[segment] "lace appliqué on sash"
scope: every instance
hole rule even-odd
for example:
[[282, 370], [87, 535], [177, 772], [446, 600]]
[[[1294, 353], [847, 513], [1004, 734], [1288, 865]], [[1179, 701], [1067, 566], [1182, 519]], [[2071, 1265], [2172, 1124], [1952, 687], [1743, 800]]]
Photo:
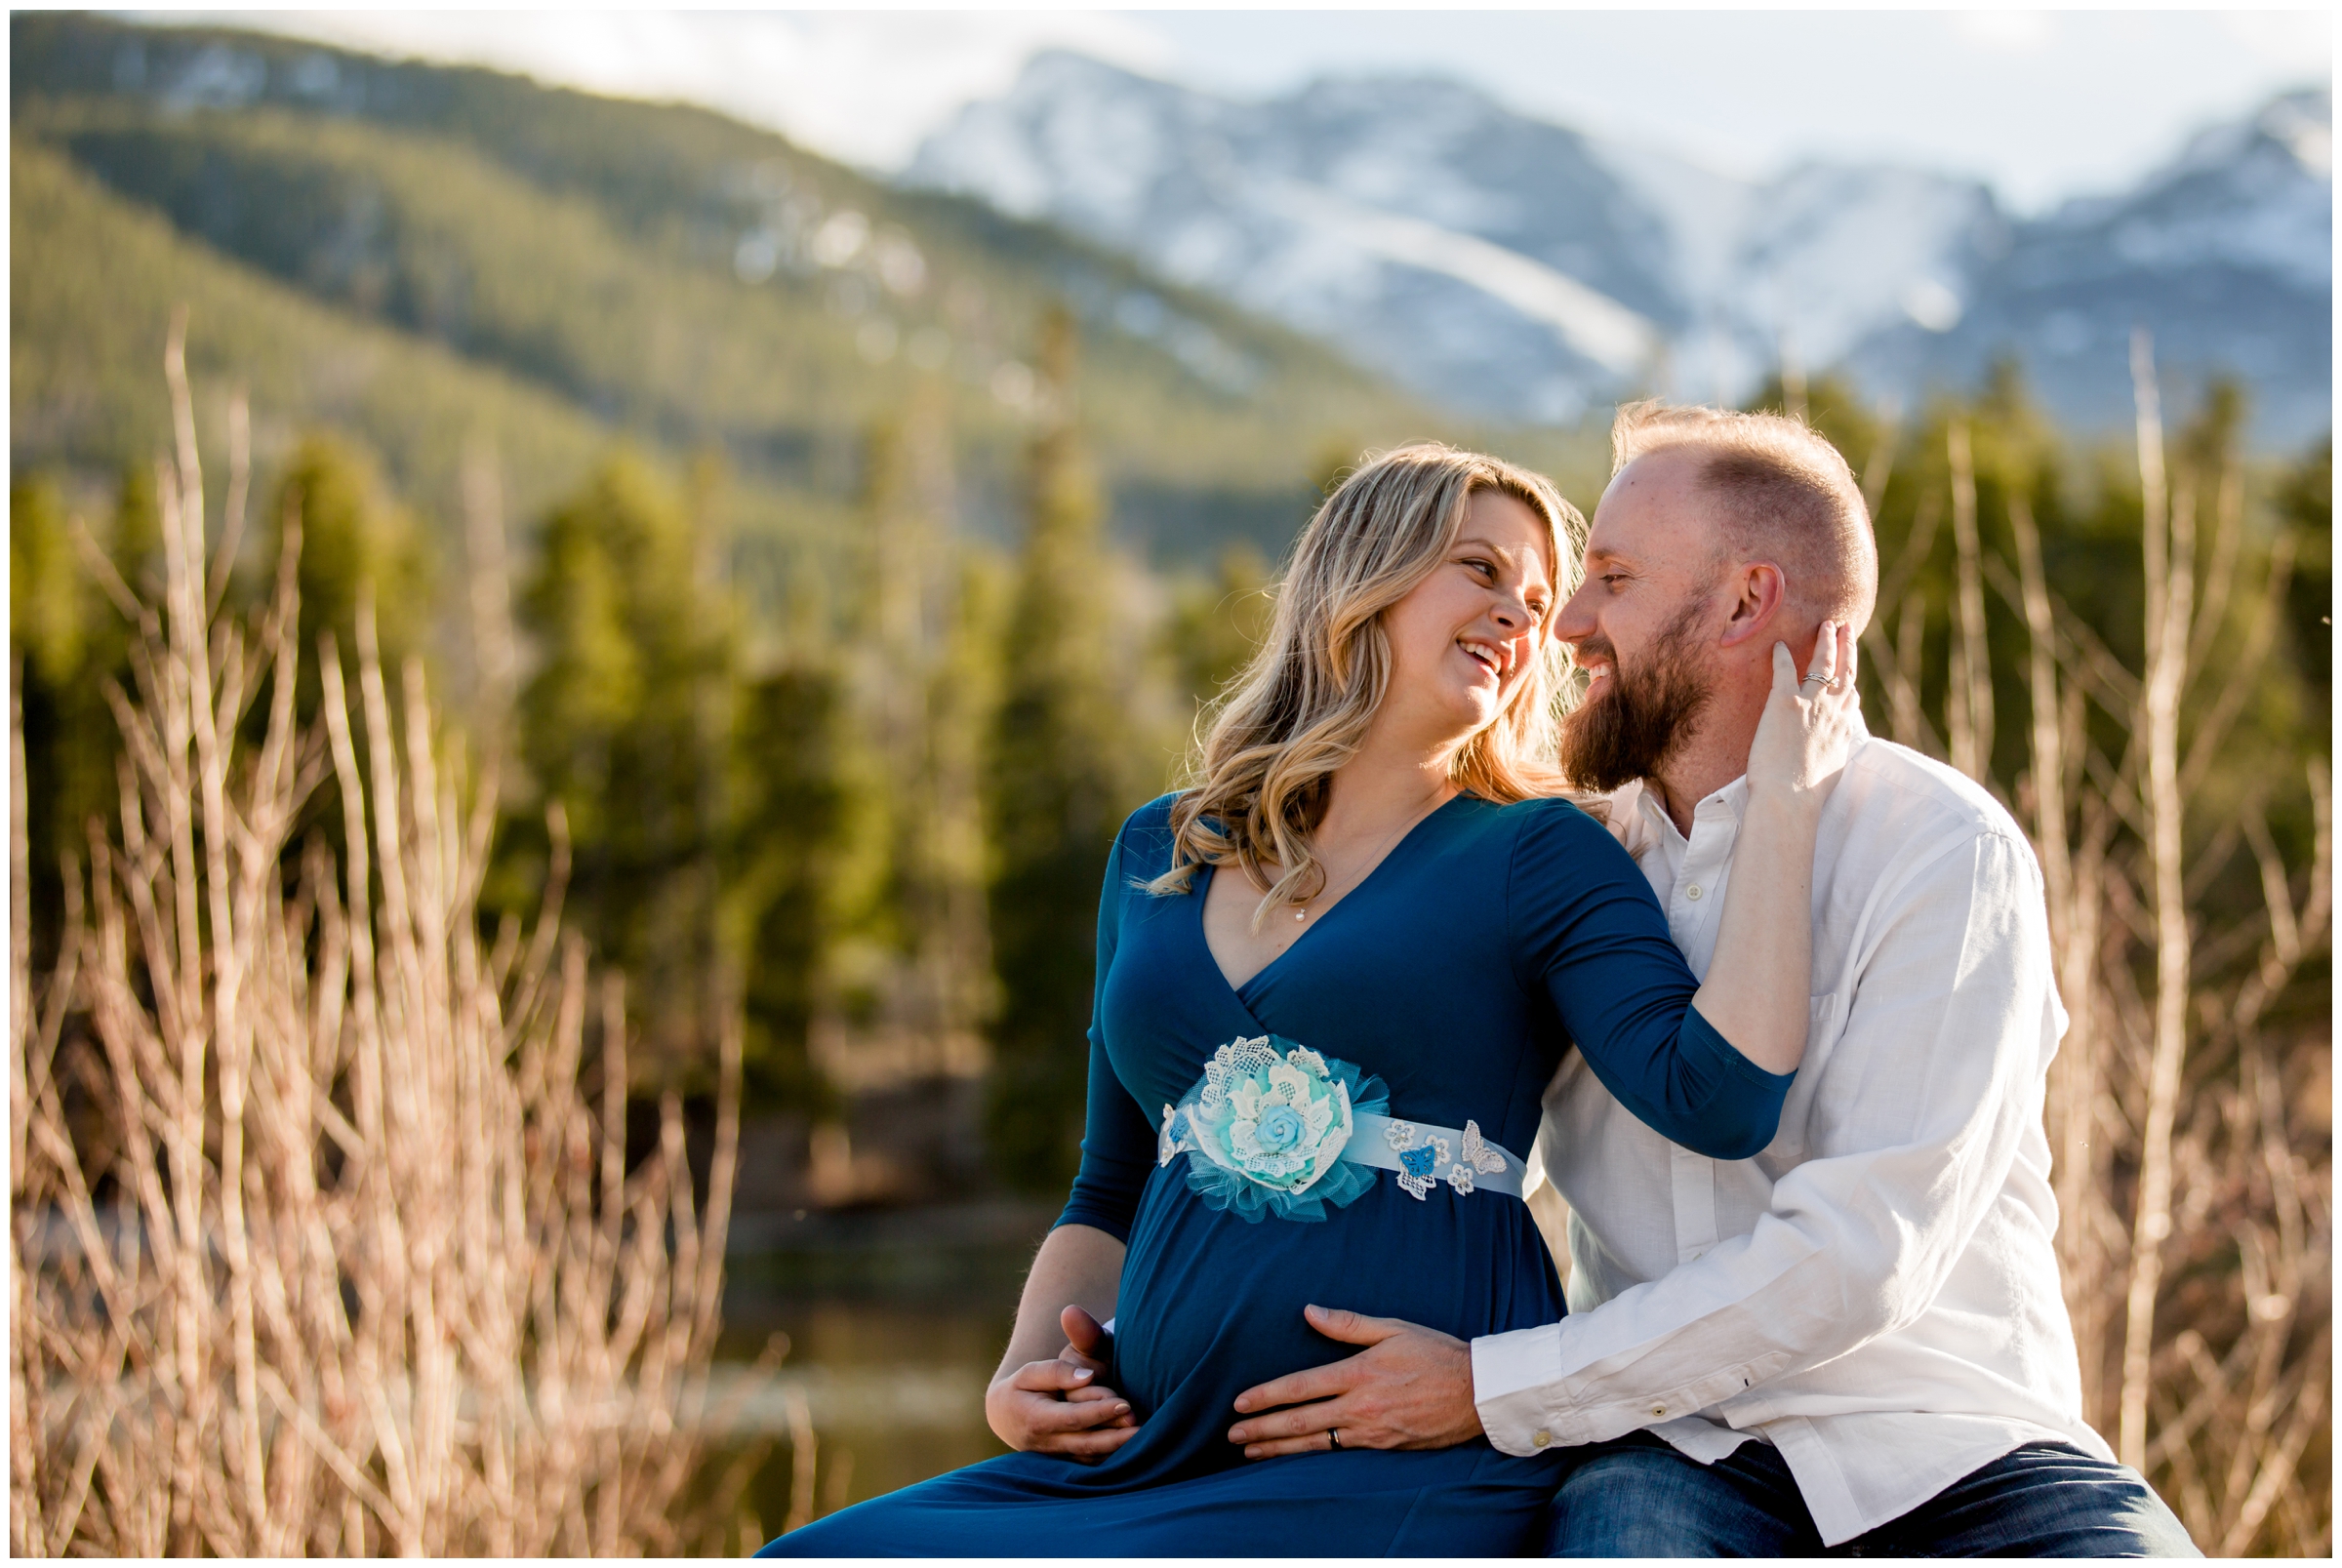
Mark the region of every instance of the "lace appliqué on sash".
[[[1396, 1176], [1399, 1186], [1421, 1202], [1436, 1183], [1443, 1179], [1460, 1197], [1474, 1193], [1476, 1183], [1475, 1174], [1498, 1174], [1507, 1169], [1507, 1159], [1482, 1138], [1475, 1121], [1467, 1121], [1463, 1133], [1461, 1159], [1450, 1164], [1453, 1151], [1447, 1138], [1423, 1134], [1413, 1123], [1395, 1122], [1387, 1129], [1384, 1136], [1401, 1164]], [[1436, 1173], [1441, 1165], [1448, 1166], [1443, 1178]]]

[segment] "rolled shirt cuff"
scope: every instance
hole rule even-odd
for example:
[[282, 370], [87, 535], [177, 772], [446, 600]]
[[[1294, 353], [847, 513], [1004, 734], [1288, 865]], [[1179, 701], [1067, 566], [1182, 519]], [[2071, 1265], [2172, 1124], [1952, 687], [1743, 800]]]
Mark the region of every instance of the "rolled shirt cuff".
[[1471, 1343], [1474, 1403], [1491, 1445], [1510, 1455], [1534, 1456], [1567, 1440], [1558, 1428], [1549, 1397], [1559, 1375], [1559, 1323], [1477, 1338]]
[[1561, 1322], [1474, 1339], [1471, 1344], [1474, 1404], [1491, 1444], [1504, 1453], [1526, 1457], [1560, 1447], [1606, 1441], [1709, 1410], [1782, 1372], [1792, 1358], [1789, 1350], [1777, 1348], [1747, 1362], [1706, 1368], [1687, 1382], [1630, 1390], [1611, 1386], [1595, 1396], [1587, 1385], [1613, 1378], [1643, 1358], [1637, 1347], [1571, 1375], [1563, 1373]]

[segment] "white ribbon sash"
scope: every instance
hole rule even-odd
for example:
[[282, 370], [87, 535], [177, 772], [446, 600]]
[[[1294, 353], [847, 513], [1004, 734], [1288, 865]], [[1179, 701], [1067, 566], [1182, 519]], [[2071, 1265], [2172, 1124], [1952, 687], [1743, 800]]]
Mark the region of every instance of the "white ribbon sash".
[[1423, 1200], [1433, 1185], [1444, 1181], [1462, 1196], [1483, 1189], [1522, 1197], [1525, 1164], [1520, 1157], [1481, 1137], [1475, 1122], [1468, 1121], [1463, 1130], [1409, 1122], [1360, 1111], [1354, 1117], [1354, 1130], [1339, 1155], [1343, 1161], [1395, 1172], [1401, 1187]]

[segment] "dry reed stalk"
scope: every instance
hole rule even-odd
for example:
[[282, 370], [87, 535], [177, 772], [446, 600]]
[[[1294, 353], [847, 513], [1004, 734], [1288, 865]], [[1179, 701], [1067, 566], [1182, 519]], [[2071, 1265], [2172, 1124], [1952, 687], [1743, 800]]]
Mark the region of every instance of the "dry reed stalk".
[[1947, 714], [1952, 764], [1977, 780], [1989, 782], [1994, 734], [1994, 703], [1985, 620], [1974, 475], [1968, 428], [1963, 422], [1953, 422], [1947, 439], [1952, 481], [1952, 508], [1957, 568], [1954, 668]]
[[2171, 1228], [2172, 1135], [2186, 1047], [2191, 953], [2184, 886], [2183, 802], [2178, 785], [2179, 706], [2187, 672], [2195, 571], [2192, 499], [2184, 492], [2166, 505], [2160, 408], [2150, 349], [2143, 329], [2133, 336], [2132, 366], [2137, 398], [2146, 574], [2146, 674], [2137, 729], [2146, 742], [2152, 910], [2155, 919], [2157, 990], [2126, 1307], [2117, 1449], [2125, 1464], [2144, 1468], [2154, 1312], [2161, 1274], [2162, 1245]]
[[[20, 1554], [573, 1553], [733, 1548], [732, 1520], [670, 1517], [698, 1467], [737, 1149], [738, 1029], [722, 1034], [716, 1146], [705, 1207], [696, 1206], [677, 1099], [661, 1103], [659, 1146], [626, 1168], [624, 1013], [595, 1010], [584, 945], [560, 929], [558, 873], [534, 928], [483, 950], [476, 901], [495, 813], [492, 788], [464, 801], [457, 769], [443, 762], [419, 665], [407, 667], [397, 721], [362, 609], [355, 704], [330, 636], [321, 650], [322, 717], [305, 727], [295, 717], [298, 527], [289, 530], [271, 604], [250, 628], [216, 615], [235, 524], [207, 570], [194, 426], [176, 322], [168, 362], [178, 451], [160, 469], [167, 589], [160, 607], [137, 606], [136, 693], [111, 693], [126, 744], [118, 835], [93, 825], [88, 875], [68, 861], [62, 947], [47, 973], [28, 970], [21, 740], [12, 700], [13, 834], [11, 1544]], [[340, 799], [341, 844], [303, 810], [328, 779]], [[601, 1061], [599, 1108], [580, 1088], [589, 1042]], [[239, 440], [231, 517], [246, 490]]]

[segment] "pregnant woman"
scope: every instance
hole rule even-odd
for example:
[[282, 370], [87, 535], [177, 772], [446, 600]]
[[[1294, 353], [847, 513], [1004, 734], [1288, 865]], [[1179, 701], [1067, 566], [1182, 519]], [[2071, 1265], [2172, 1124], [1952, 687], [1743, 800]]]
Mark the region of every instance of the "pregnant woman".
[[[1621, 1102], [1667, 1137], [1715, 1158], [1747, 1158], [1769, 1142], [1808, 1026], [1808, 892], [1817, 815], [1843, 754], [1851, 699], [1831, 678], [1851, 653], [1826, 625], [1805, 685], [1777, 646], [1775, 689], [1750, 759], [1751, 800], [1708, 984], [1686, 969], [1644, 876], [1600, 824], [1562, 798], [1551, 768], [1559, 652], [1546, 631], [1577, 516], [1543, 478], [1488, 458], [1422, 445], [1369, 462], [1329, 498], [1298, 542], [1268, 641], [1212, 727], [1194, 787], [1137, 811], [1111, 847], [1102, 896], [1083, 1157], [1065, 1215], [1037, 1254], [987, 1415], [1014, 1452], [844, 1510], [771, 1543], [765, 1555], [1503, 1555], [1524, 1548], [1558, 1480], [1555, 1456], [1508, 1457], [1480, 1438], [1423, 1452], [1335, 1450], [1250, 1462], [1228, 1437], [1239, 1390], [1353, 1350], [1313, 1332], [1303, 1308], [1328, 1300], [1469, 1338], [1555, 1321], [1566, 1310], [1555, 1269], [1519, 1192], [1543, 1089], [1573, 1044]], [[1062, 1308], [1119, 1319], [1106, 1376], [1057, 1356]]]

